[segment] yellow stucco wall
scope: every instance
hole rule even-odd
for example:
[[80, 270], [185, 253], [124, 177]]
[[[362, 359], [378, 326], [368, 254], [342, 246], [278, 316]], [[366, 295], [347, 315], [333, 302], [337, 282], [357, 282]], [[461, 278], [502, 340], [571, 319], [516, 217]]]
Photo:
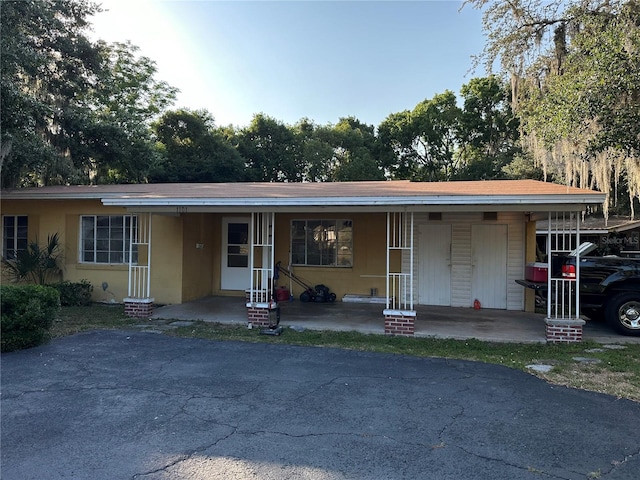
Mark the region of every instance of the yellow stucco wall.
[[[352, 268], [318, 267], [294, 267], [295, 274], [301, 276], [313, 286], [317, 284], [325, 284], [340, 298], [347, 293], [369, 295], [372, 288], [376, 288], [379, 295], [383, 295], [385, 290], [386, 254], [386, 214], [370, 213], [346, 214], [342, 213], [304, 214], [289, 214], [277, 213], [275, 221], [275, 261], [281, 260], [285, 267], [289, 262], [290, 236], [291, 219], [351, 219], [354, 223], [354, 259]], [[245, 295], [242, 291], [221, 290], [222, 233], [223, 214], [194, 214], [183, 214], [183, 264], [182, 301], [188, 301], [208, 295], [221, 295], [230, 296]], [[297, 296], [304, 291], [302, 287], [293, 282], [293, 294]], [[278, 284], [289, 287], [289, 280], [282, 275]], [[400, 268], [400, 259], [398, 255], [396, 268]], [[198, 243], [203, 245], [202, 249], [195, 248]], [[243, 215], [225, 215], [238, 217]]]
[[[98, 200], [81, 200], [77, 201], [55, 200], [22, 201], [2, 200], [0, 204], [2, 215], [27, 215], [29, 224], [29, 241], [36, 240], [41, 244], [45, 242], [48, 235], [58, 233], [64, 249], [63, 279], [74, 282], [85, 279], [94, 286], [93, 300], [103, 302], [121, 302], [127, 296], [128, 280], [128, 265], [90, 264], [79, 262], [79, 241], [80, 215], [124, 215], [128, 213], [125, 208], [113, 207], [106, 207]], [[151, 291], [157, 303], [180, 303], [182, 299], [181, 283], [182, 279], [182, 219], [178, 217], [167, 217], [154, 215], [152, 229]], [[3, 277], [1, 282], [5, 283], [9, 280]], [[104, 290], [102, 284], [108, 285]]]
[[221, 281], [220, 277], [222, 252], [222, 220], [223, 216], [219, 214], [215, 214], [211, 216], [212, 227], [210, 245], [211, 243], [212, 261], [211, 279], [212, 291], [214, 295], [220, 295], [225, 293], [221, 291]]
[[[221, 291], [222, 227], [223, 214], [205, 213], [190, 213], [179, 215], [152, 215], [151, 262], [151, 295], [158, 304], [176, 304], [210, 295], [239, 295], [245, 292]], [[79, 243], [80, 215], [129, 214], [124, 208], [106, 207], [98, 200], [81, 200], [25, 201], [5, 200], [0, 203], [2, 215], [29, 215], [29, 239], [38, 238], [42, 244], [48, 235], [58, 232], [65, 249], [63, 279], [71, 281], [88, 280], [94, 287], [94, 301], [112, 301], [121, 302], [127, 295], [128, 265], [87, 264], [79, 262]], [[370, 294], [372, 288], [377, 289], [380, 296], [384, 294], [386, 265], [386, 215], [382, 213], [364, 213], [350, 214], [329, 212], [321, 214], [276, 214], [275, 227], [275, 260], [286, 266], [289, 262], [291, 219], [348, 219], [353, 221], [353, 266], [348, 268], [294, 266], [294, 272], [312, 285], [325, 284], [340, 298], [346, 294]], [[293, 282], [293, 294], [297, 297], [304, 289]], [[282, 275], [278, 285], [289, 286], [289, 280]], [[108, 285], [106, 289], [101, 288], [104, 282]]]
[[[356, 213], [352, 214], [338, 213], [323, 213], [321, 214], [276, 214], [275, 227], [275, 258], [276, 262], [280, 260], [283, 266], [287, 266], [289, 262], [291, 220], [298, 219], [347, 219], [353, 221], [353, 266], [349, 268], [337, 267], [317, 267], [293, 266], [294, 275], [304, 278], [312, 287], [318, 284], [324, 284], [336, 295], [339, 301], [345, 294], [354, 294], [369, 295], [372, 288], [376, 288], [379, 295], [384, 295], [385, 289], [386, 259], [386, 213]], [[292, 281], [292, 292], [297, 298], [304, 288]], [[277, 284], [289, 287], [289, 279], [282, 274]]]
[[171, 304], [182, 303], [183, 257], [182, 253], [183, 247], [183, 239], [182, 235], [183, 221], [182, 217], [158, 215], [152, 215], [151, 260], [151, 295], [157, 304]]
[[183, 302], [213, 294], [213, 260], [214, 254], [219, 254], [219, 249], [214, 250], [215, 246], [213, 240], [214, 231], [220, 231], [216, 226], [216, 220], [212, 214], [198, 214], [183, 215], [183, 239], [182, 260], [184, 272], [182, 286], [182, 298]]
[[[48, 236], [57, 233], [64, 248], [64, 256], [63, 279], [71, 281], [88, 280], [94, 287], [94, 301], [108, 301], [112, 300], [120, 302], [126, 295], [128, 268], [124, 265], [87, 265], [79, 264], [79, 216], [83, 214], [127, 214], [123, 208], [106, 208], [97, 200], [88, 200], [71, 202], [58, 200], [22, 201], [3, 200], [1, 204], [2, 215], [27, 215], [29, 224], [29, 240], [44, 244]], [[107, 282], [108, 288], [104, 291], [101, 286], [103, 282]], [[3, 277], [3, 283], [8, 280]]]

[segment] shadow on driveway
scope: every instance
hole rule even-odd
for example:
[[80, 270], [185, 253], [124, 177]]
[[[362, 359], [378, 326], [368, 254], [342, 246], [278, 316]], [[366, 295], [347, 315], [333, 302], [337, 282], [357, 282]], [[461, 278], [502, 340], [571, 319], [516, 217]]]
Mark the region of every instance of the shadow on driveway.
[[259, 343], [218, 342], [137, 332], [95, 331], [55, 340], [42, 347], [2, 355], [2, 433], [1, 464], [3, 480], [55, 479], [258, 479], [510, 479], [637, 479], [640, 469], [640, 404], [605, 395], [553, 386], [525, 373], [500, 366], [462, 361]]

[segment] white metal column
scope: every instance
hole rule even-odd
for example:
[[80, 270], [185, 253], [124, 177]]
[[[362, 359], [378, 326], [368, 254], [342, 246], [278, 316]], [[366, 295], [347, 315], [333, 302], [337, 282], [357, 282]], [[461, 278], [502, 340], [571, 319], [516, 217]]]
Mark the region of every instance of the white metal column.
[[[414, 290], [413, 286], [414, 276], [414, 212], [387, 212], [386, 290], [386, 309], [399, 310], [413, 310], [414, 304]], [[394, 251], [400, 252], [400, 269], [392, 271], [391, 256]]]
[[251, 278], [249, 303], [266, 303], [270, 301], [273, 295], [274, 255], [274, 237], [273, 233], [275, 214], [274, 212], [252, 212], [249, 232], [251, 241], [249, 261], [251, 268]]
[[[579, 303], [580, 255], [580, 212], [548, 212], [547, 250], [548, 267], [547, 306], [547, 319], [579, 319], [580, 312]], [[562, 277], [561, 266], [561, 259], [567, 256], [575, 250], [575, 278]]]
[[129, 248], [128, 297], [136, 299], [146, 299], [150, 298], [151, 255], [151, 237], [152, 217], [152, 213], [147, 213], [128, 216], [130, 220], [129, 243]]

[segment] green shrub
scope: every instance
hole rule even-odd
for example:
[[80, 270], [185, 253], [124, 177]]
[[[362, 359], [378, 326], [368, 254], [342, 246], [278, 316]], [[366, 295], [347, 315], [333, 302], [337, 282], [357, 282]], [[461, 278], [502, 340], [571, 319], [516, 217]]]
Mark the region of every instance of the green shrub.
[[48, 331], [60, 309], [59, 291], [51, 287], [38, 285], [16, 286], [4, 285], [0, 287], [0, 321], [1, 331], [0, 350], [4, 352], [27, 348], [39, 345], [45, 341]]
[[50, 285], [55, 288], [56, 288], [60, 296], [60, 303], [62, 307], [71, 306], [89, 306], [92, 302], [92, 297], [93, 287], [88, 281], [83, 279], [79, 282], [72, 282], [66, 281]]
[[42, 285], [49, 284], [52, 279], [60, 278], [62, 273], [61, 263], [62, 265], [63, 248], [60, 242], [58, 233], [48, 236], [46, 245], [40, 245], [37, 239], [29, 242], [26, 249], [16, 252], [15, 258], [6, 259], [2, 256], [2, 268], [4, 274], [16, 282], [27, 282]]

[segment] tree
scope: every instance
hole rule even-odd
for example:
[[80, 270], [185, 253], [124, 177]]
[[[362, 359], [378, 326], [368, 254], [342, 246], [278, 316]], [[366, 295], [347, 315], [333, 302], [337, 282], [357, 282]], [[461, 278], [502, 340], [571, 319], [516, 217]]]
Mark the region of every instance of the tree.
[[530, 154], [522, 153], [515, 156], [512, 161], [503, 167], [502, 170], [505, 178], [510, 179], [532, 179], [542, 181], [545, 179], [544, 174], [541, 167], [536, 165]]
[[377, 143], [374, 126], [364, 124], [354, 117], [340, 118], [333, 130], [334, 146], [334, 167], [331, 179], [335, 181], [350, 181], [381, 180], [385, 178], [383, 169], [376, 158]]
[[364, 124], [354, 117], [340, 118], [336, 125], [329, 124], [320, 127], [307, 119], [300, 120], [292, 129], [295, 136], [296, 147], [299, 157], [297, 163], [302, 173], [302, 181], [322, 182], [329, 181], [345, 181], [384, 180], [384, 172], [377, 158], [378, 143], [373, 126]]
[[233, 182], [245, 180], [244, 161], [236, 149], [228, 143], [220, 131], [216, 131], [213, 118], [209, 112], [203, 110], [193, 111], [183, 109], [165, 113], [153, 126], [158, 143], [159, 157], [151, 169], [149, 176], [150, 182]]
[[300, 164], [302, 168], [302, 180], [310, 182], [323, 182], [328, 181], [332, 178], [334, 149], [333, 140], [331, 133], [331, 126], [317, 126], [310, 119], [302, 118], [293, 128], [294, 134], [300, 147]]
[[509, 92], [503, 82], [496, 76], [471, 79], [469, 83], [462, 86], [461, 93], [464, 103], [460, 122], [458, 159], [460, 164], [457, 178], [470, 180], [503, 178], [505, 176], [504, 167], [511, 163], [520, 150], [518, 143], [519, 137], [518, 122], [511, 109]]
[[431, 100], [425, 100], [417, 105], [412, 111], [406, 111], [389, 115], [380, 125], [378, 134], [381, 142], [390, 151], [394, 151], [395, 157], [386, 167], [391, 177], [425, 181], [449, 180], [455, 175], [455, 153], [460, 128], [461, 110], [456, 104], [455, 94], [448, 90], [444, 93], [435, 95]]
[[3, 186], [60, 182], [73, 175], [74, 163], [68, 152], [69, 140], [65, 118], [82, 118], [76, 97], [91, 87], [99, 67], [99, 51], [84, 35], [89, 23], [86, 19], [98, 11], [97, 5], [85, 0], [64, 1], [44, 0], [36, 1], [2, 2], [0, 13], [0, 100], [2, 104], [1, 129], [0, 168]]
[[89, 125], [92, 127], [84, 138], [79, 138], [75, 151], [85, 149], [92, 168], [91, 173], [96, 183], [110, 183], [141, 182], [146, 180], [146, 176], [156, 154], [152, 134], [151, 125], [175, 100], [177, 89], [155, 78], [157, 70], [155, 63], [147, 57], [137, 55], [139, 48], [129, 43], [112, 43], [98, 42], [101, 58], [100, 78], [95, 88], [88, 92], [84, 102], [91, 114]]
[[516, 0], [505, 2], [494, 0], [470, 0], [465, 3], [485, 9], [483, 18], [489, 41], [478, 61], [483, 60], [488, 67], [499, 61], [504, 74], [511, 77], [514, 110], [522, 122], [523, 143], [547, 175], [551, 174], [568, 184], [602, 189], [610, 198], [604, 212], [617, 203], [620, 194], [629, 195], [630, 214], [640, 198], [640, 4], [637, 0], [556, 1], [552, 2]]
[[241, 130], [237, 135], [235, 139], [239, 153], [246, 159], [248, 179], [255, 181], [278, 182], [297, 182], [303, 179], [304, 166], [302, 162], [301, 146], [298, 141], [293, 129], [269, 116], [261, 113], [254, 116], [249, 126]]
[[149, 126], [151, 121], [174, 100], [176, 90], [163, 82], [155, 80], [156, 66], [149, 58], [136, 56], [137, 48], [129, 43], [92, 43], [85, 34], [89, 26], [88, 18], [100, 10], [98, 6], [86, 0], [43, 0], [37, 1], [3, 2], [0, 12], [2, 33], [0, 94], [2, 103], [0, 165], [3, 187], [48, 184], [143, 181], [154, 152]]

